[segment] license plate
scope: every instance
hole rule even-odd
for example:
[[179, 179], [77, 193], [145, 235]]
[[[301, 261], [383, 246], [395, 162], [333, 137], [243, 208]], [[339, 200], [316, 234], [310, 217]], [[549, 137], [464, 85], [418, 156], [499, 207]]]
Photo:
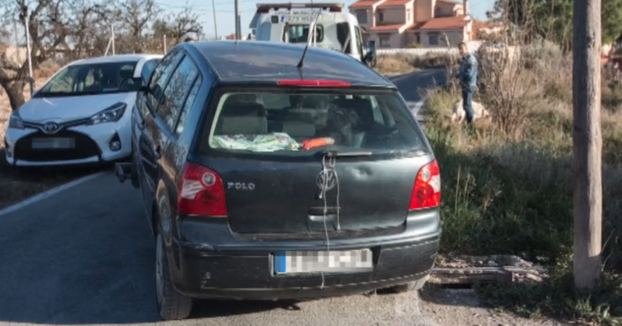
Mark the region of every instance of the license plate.
[[71, 138], [34, 138], [32, 141], [32, 149], [71, 149], [75, 147], [75, 139]]
[[371, 250], [366, 249], [361, 250], [345, 251], [292, 251], [275, 253], [275, 270], [277, 274], [313, 273], [322, 272], [332, 273], [337, 272], [359, 272], [373, 269], [372, 254]]

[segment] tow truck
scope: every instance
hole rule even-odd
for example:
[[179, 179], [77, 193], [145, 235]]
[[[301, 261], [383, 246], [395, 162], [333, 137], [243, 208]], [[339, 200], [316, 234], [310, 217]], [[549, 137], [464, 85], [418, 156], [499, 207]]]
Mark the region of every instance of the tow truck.
[[[366, 45], [363, 44], [362, 34], [363, 30], [355, 16], [343, 11], [344, 3], [258, 3], [256, 12], [249, 26], [255, 36], [255, 41], [262, 41], [281, 42], [305, 45], [311, 36], [311, 45], [316, 47], [332, 49], [346, 54], [374, 68], [376, 57], [374, 42], [370, 42]], [[309, 35], [311, 25], [316, 25], [311, 35]]]

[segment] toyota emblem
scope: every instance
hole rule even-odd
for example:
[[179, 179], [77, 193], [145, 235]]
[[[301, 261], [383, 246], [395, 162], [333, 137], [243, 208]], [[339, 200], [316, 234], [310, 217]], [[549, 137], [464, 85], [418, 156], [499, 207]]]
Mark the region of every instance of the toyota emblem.
[[59, 130], [59, 126], [57, 123], [53, 122], [47, 122], [43, 127], [43, 131], [46, 133], [51, 134], [55, 133]]

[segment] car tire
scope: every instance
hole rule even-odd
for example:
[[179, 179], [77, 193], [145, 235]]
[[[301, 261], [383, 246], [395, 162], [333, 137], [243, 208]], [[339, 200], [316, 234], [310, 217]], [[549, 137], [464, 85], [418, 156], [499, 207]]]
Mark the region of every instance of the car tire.
[[398, 293], [403, 293], [407, 292], [418, 291], [422, 289], [426, 283], [428, 277], [424, 277], [420, 279], [415, 281], [395, 286], [392, 288], [393, 292]]
[[192, 307], [192, 299], [180, 293], [175, 290], [172, 283], [168, 261], [162, 234], [159, 231], [156, 238], [156, 294], [159, 313], [162, 319], [167, 320], [179, 320], [187, 318], [190, 315]]

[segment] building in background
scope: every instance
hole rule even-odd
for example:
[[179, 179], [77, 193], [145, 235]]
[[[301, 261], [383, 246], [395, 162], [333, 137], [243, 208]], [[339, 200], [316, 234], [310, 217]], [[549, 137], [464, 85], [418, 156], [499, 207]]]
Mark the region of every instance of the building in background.
[[359, 0], [349, 7], [350, 12], [357, 17], [360, 25], [366, 30], [365, 41], [374, 40], [378, 48], [401, 48], [414, 46], [431, 47], [439, 47], [454, 46], [463, 41], [471, 41], [477, 39], [478, 31], [492, 29], [487, 23], [473, 19], [468, 13], [468, 0], [457, 2], [450, 0]]

